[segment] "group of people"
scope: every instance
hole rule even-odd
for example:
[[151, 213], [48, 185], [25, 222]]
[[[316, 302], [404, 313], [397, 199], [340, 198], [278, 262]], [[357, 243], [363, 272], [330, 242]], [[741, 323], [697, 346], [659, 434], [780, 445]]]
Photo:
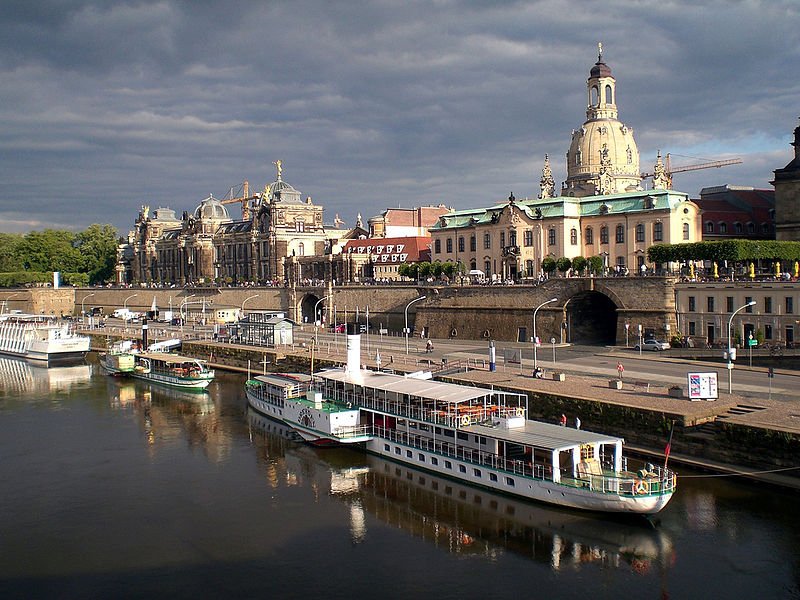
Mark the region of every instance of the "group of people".
[[[566, 416], [563, 412], [561, 416], [559, 422], [562, 427], [566, 427], [567, 425], [567, 418]], [[579, 417], [577, 415], [575, 418], [575, 427], [576, 429], [580, 429], [581, 425], [581, 421]]]

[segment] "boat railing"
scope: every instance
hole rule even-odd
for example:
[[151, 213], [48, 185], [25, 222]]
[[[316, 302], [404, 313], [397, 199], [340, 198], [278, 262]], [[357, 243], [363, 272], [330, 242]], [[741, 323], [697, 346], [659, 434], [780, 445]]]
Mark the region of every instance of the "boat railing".
[[366, 437], [372, 437], [373, 428], [368, 425], [359, 425], [357, 426], [344, 426], [335, 428], [332, 433], [339, 439], [348, 439]]
[[365, 397], [361, 394], [343, 393], [341, 397], [342, 401], [349, 402], [356, 406], [414, 420], [447, 427], [457, 428], [485, 422], [490, 419], [498, 417], [503, 418], [525, 415], [525, 409], [521, 407], [470, 405], [459, 406], [455, 411], [447, 411], [414, 405], [399, 401]]
[[[504, 471], [508, 473], [540, 480], [553, 481], [553, 467], [548, 464], [533, 464], [528, 461], [508, 458], [492, 453], [425, 436], [389, 428], [376, 426], [371, 429], [373, 435], [411, 447], [435, 453], [473, 464]], [[570, 487], [587, 488], [593, 491], [627, 496], [650, 495], [658, 495], [672, 492], [676, 485], [676, 476], [674, 472], [661, 467], [653, 467], [651, 471], [634, 473], [625, 471], [618, 474], [606, 469], [602, 475], [574, 476], [571, 470], [562, 469], [559, 483]]]

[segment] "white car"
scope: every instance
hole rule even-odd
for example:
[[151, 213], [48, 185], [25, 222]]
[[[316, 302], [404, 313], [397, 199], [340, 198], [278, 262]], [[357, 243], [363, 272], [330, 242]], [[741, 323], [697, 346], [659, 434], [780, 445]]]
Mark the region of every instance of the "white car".
[[[669, 343], [664, 341], [661, 341], [653, 339], [649, 339], [644, 341], [641, 346], [641, 350], [660, 351], [666, 350], [671, 347]], [[633, 349], [639, 352], [640, 348], [640, 344], [636, 344]]]

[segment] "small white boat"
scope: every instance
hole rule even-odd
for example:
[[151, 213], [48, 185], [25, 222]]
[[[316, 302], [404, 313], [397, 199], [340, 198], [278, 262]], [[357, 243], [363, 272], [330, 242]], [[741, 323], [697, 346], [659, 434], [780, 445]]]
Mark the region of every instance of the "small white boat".
[[131, 375], [135, 368], [135, 354], [140, 351], [136, 342], [129, 340], [125, 340], [114, 343], [106, 352], [99, 355], [99, 363], [104, 370], [110, 375], [118, 377]]
[[257, 411], [291, 425], [306, 441], [316, 445], [361, 445], [367, 452], [474, 485], [517, 497], [585, 510], [618, 513], [655, 514], [665, 507], [675, 492], [677, 476], [665, 467], [635, 463], [622, 453], [623, 438], [527, 419], [527, 397], [522, 394], [479, 388], [360, 369], [360, 334], [347, 335], [347, 367], [314, 373], [314, 378], [298, 375], [265, 375], [249, 378], [245, 386], [248, 403]]
[[0, 354], [24, 359], [47, 366], [71, 364], [81, 362], [90, 348], [90, 337], [76, 334], [68, 322], [61, 322], [54, 316], [12, 313], [0, 316]]
[[213, 381], [215, 374], [202, 360], [174, 354], [151, 352], [134, 353], [135, 367], [130, 373], [132, 377], [158, 384], [186, 390], [203, 390]]

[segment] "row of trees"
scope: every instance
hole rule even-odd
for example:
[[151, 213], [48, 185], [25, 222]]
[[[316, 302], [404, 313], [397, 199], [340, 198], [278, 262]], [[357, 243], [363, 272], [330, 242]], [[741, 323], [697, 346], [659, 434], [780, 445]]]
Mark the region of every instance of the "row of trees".
[[98, 284], [113, 280], [117, 245], [117, 230], [110, 225], [91, 224], [87, 229], [76, 233], [70, 231], [49, 229], [21, 234], [0, 233], [0, 286], [12, 286], [52, 281], [52, 271], [60, 272], [65, 283], [76, 285]]
[[695, 261], [706, 261], [718, 262], [727, 261], [734, 262], [760, 260], [781, 261], [793, 261], [800, 260], [800, 242], [767, 240], [748, 240], [736, 239], [731, 240], [675, 244], [658, 244], [650, 247], [647, 252], [649, 262], [657, 263]]
[[432, 263], [427, 261], [418, 263], [407, 263], [401, 264], [398, 268], [398, 274], [411, 279], [426, 279], [430, 277], [438, 279], [444, 276], [450, 278], [458, 275], [463, 274], [464, 268], [461, 263], [445, 262], [441, 262], [437, 261]]

